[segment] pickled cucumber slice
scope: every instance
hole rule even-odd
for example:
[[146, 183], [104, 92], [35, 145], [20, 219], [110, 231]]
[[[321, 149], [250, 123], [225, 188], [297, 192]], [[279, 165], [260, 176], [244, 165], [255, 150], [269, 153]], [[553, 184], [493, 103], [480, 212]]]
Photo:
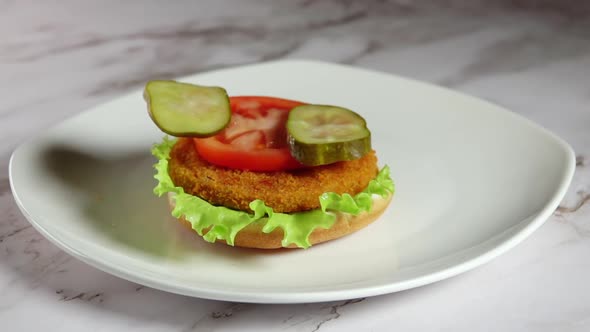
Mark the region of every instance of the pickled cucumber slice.
[[164, 132], [177, 137], [205, 137], [214, 135], [226, 127], [232, 117], [228, 94], [223, 88], [202, 86], [172, 81], [151, 81], [146, 84], [144, 92], [144, 99], [146, 100], [150, 116], [156, 125]]
[[288, 140], [292, 156], [304, 165], [315, 166], [329, 164], [340, 161], [354, 160], [360, 158], [371, 151], [371, 135], [363, 118], [355, 112], [345, 108], [327, 105], [303, 105], [293, 108], [290, 112], [287, 122]]

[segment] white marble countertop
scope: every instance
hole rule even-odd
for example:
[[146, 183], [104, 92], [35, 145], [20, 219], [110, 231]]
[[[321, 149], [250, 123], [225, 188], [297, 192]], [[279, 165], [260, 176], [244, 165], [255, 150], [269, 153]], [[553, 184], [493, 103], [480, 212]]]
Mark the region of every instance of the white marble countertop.
[[[408, 1], [282, 1], [260, 0], [236, 1], [114, 1], [22, 1], [0, 0], [0, 239], [0, 331], [58, 330], [63, 331], [279, 331], [426, 331], [590, 331], [590, 119], [590, 6], [576, 1], [496, 1], [494, 7], [482, 7], [479, 1], [422, 1], [420, 6]], [[179, 76], [215, 68], [281, 58], [306, 58], [339, 62], [399, 74], [443, 85], [492, 101], [521, 114], [560, 135], [574, 147], [578, 156], [576, 173], [568, 194], [554, 215], [526, 241], [504, 255], [475, 270], [435, 284], [390, 295], [340, 302], [292, 305], [264, 305], [229, 303], [191, 298], [150, 289], [103, 273], [65, 254], [38, 234], [18, 211], [10, 191], [7, 168], [11, 151], [30, 135], [90, 107], [137, 88], [150, 78]]]

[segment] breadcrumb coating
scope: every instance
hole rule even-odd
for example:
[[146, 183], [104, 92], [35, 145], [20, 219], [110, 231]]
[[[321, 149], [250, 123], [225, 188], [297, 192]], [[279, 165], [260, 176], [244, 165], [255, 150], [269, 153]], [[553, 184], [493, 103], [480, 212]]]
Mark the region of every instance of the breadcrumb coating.
[[374, 151], [356, 160], [291, 171], [269, 172], [256, 172], [232, 169], [215, 166], [200, 158], [191, 139], [181, 137], [170, 151], [169, 173], [175, 185], [183, 187], [186, 192], [204, 199], [214, 205], [220, 205], [234, 209], [248, 211], [250, 202], [256, 199], [261, 199], [276, 212], [288, 213], [304, 211], [320, 208], [318, 196], [326, 192], [357, 194], [366, 188], [368, 184], [378, 174], [377, 159]]

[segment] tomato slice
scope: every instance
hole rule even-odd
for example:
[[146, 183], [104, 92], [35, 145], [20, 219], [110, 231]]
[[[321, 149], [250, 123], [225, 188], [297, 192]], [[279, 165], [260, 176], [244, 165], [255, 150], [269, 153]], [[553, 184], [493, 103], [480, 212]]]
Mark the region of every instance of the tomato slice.
[[255, 171], [279, 171], [299, 168], [304, 166], [291, 156], [287, 143], [286, 120], [291, 109], [304, 103], [296, 101], [278, 98], [257, 96], [239, 96], [230, 98], [232, 113], [231, 121], [223, 131], [212, 137], [194, 139], [195, 146], [200, 156], [207, 161], [215, 165], [236, 169]]

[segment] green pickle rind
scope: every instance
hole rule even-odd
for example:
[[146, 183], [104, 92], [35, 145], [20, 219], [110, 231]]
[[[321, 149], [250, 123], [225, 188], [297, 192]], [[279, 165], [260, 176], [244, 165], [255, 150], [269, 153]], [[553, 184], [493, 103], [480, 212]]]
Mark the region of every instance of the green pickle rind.
[[[157, 127], [165, 133], [177, 137], [207, 137], [215, 135], [224, 129], [229, 123], [231, 119], [231, 109], [229, 97], [225, 89], [221, 87], [211, 86], [204, 86], [167, 80], [154, 80], [146, 84], [143, 95], [148, 107], [148, 113]], [[191, 101], [191, 96], [181, 95], [192, 91], [198, 91], [201, 95], [197, 97], [210, 101], [214, 100], [218, 103], [213, 106], [202, 107], [198, 109], [208, 109], [207, 113], [201, 115], [181, 110], [195, 105], [188, 105]], [[207, 121], [202, 120], [207, 117]]]
[[[317, 166], [329, 164], [341, 161], [346, 161], [358, 159], [371, 151], [371, 134], [366, 125], [365, 119], [361, 116], [353, 111], [342, 107], [327, 105], [302, 105], [291, 110], [286, 125], [288, 133], [288, 141], [291, 155], [301, 163], [308, 166]], [[314, 114], [320, 116], [331, 111], [332, 115], [335, 111], [341, 114], [341, 119], [346, 118], [350, 119], [350, 124], [355, 132], [350, 132], [350, 136], [341, 138], [328, 137], [323, 140], [317, 138], [309, 139], [309, 131], [301, 123], [308, 120], [313, 121]], [[307, 127], [317, 127], [317, 124], [309, 123]], [[332, 125], [330, 122], [325, 123]]]
[[[154, 167], [156, 171], [154, 177], [158, 182], [153, 192], [159, 197], [167, 193], [174, 193], [175, 207], [171, 214], [176, 218], [183, 217], [191, 224], [192, 228], [208, 242], [223, 240], [229, 245], [233, 246], [236, 234], [252, 222], [264, 222], [263, 232], [269, 233], [277, 228], [281, 228], [285, 234], [281, 244], [285, 247], [293, 244], [301, 248], [310, 248], [309, 235], [317, 228], [329, 229], [334, 223], [335, 215], [331, 212], [343, 212], [357, 215], [364, 211], [369, 211], [372, 206], [372, 195], [378, 195], [385, 198], [394, 193], [395, 187], [390, 177], [390, 171], [388, 166], [384, 166], [379, 172], [375, 179], [371, 180], [366, 189], [357, 195], [352, 196], [347, 194], [341, 195], [334, 193], [324, 193], [319, 198], [321, 208], [315, 210], [290, 214], [276, 213], [261, 200], [255, 200], [250, 203], [250, 207], [253, 213], [234, 210], [221, 206], [215, 206], [200, 198], [184, 192], [183, 187], [175, 186], [168, 172], [168, 163], [170, 152], [176, 140], [165, 137], [162, 142], [153, 146], [151, 152], [158, 160]], [[204, 230], [209, 228], [208, 232], [203, 235]]]

